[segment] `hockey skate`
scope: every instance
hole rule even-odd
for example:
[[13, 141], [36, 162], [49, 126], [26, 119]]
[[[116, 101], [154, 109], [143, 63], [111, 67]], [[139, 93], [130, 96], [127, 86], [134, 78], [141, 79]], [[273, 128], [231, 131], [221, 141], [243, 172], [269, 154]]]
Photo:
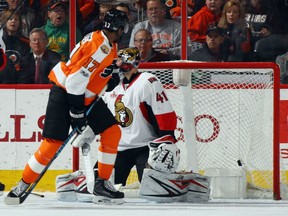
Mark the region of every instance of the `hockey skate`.
[[5, 203], [9, 205], [11, 205], [16, 204], [14, 205], [20, 204], [20, 198], [25, 195], [26, 190], [29, 188], [30, 184], [26, 183], [21, 179], [18, 184], [17, 186], [13, 187], [11, 191], [8, 194], [6, 198], [5, 196]]
[[5, 191], [5, 185], [4, 184], [0, 182], [0, 196], [4, 195], [3, 194], [4, 189]]
[[93, 198], [92, 202], [96, 204], [115, 204], [119, 205], [124, 203], [123, 197], [124, 199], [124, 193], [116, 190], [109, 180], [106, 180], [99, 178], [98, 177], [95, 181], [94, 189], [93, 194], [95, 195]]

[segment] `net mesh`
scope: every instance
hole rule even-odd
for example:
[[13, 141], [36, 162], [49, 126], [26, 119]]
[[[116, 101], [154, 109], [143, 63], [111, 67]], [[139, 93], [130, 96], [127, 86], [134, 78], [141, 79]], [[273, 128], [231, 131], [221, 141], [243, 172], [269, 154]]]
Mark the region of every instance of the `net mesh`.
[[[148, 72], [155, 74], [164, 86], [168, 96], [178, 116], [178, 123], [176, 133], [179, 148], [181, 149], [181, 161], [178, 171], [185, 171], [196, 170], [203, 173], [208, 169], [213, 168], [233, 168], [238, 169], [240, 164], [246, 171], [250, 189], [268, 192], [273, 192], [273, 186], [273, 105], [274, 71], [271, 69], [258, 69], [242, 68], [240, 69], [186, 69], [178, 70], [166, 69], [152, 70], [148, 69]], [[192, 82], [186, 86], [175, 85], [172, 78], [179, 77], [179, 73], [188, 73]], [[287, 178], [286, 174], [281, 174], [282, 181], [287, 183]], [[179, 79], [187, 78], [187, 75], [181, 74]], [[181, 79], [180, 82], [187, 83]], [[192, 130], [196, 131], [194, 136]], [[190, 119], [192, 115], [195, 119]], [[195, 128], [191, 127], [195, 124]], [[256, 196], [254, 192], [252, 196]]]

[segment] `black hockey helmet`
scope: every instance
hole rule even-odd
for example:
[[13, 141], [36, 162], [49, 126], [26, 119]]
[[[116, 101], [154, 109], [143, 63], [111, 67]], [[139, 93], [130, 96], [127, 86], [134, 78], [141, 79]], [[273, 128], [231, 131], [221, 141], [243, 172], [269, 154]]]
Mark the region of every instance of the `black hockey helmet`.
[[118, 51], [118, 57], [121, 59], [122, 63], [120, 67], [119, 66], [119, 71], [124, 73], [129, 71], [133, 68], [137, 68], [140, 62], [140, 52], [138, 48], [134, 47], [128, 47], [130, 48], [125, 48]]
[[112, 31], [118, 31], [118, 30], [121, 26], [126, 34], [128, 31], [129, 26], [128, 23], [128, 18], [126, 14], [122, 11], [116, 9], [112, 9], [108, 11], [104, 17], [103, 22], [103, 28]]

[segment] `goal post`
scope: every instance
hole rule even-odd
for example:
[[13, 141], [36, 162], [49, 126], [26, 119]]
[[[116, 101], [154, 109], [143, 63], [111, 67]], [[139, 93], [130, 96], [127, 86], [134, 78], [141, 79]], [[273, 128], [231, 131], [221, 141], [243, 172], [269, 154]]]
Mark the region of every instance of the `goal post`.
[[[178, 171], [198, 171], [204, 173], [207, 168], [237, 168], [239, 165], [238, 161], [242, 162], [245, 168], [248, 182], [251, 187], [260, 191], [269, 191], [275, 200], [281, 199], [280, 187], [282, 182], [287, 184], [287, 172], [280, 162], [280, 145], [279, 141], [280, 131], [279, 113], [280, 87], [280, 74], [278, 66], [273, 63], [221, 63], [181, 61], [173, 62], [141, 63], [139, 71], [155, 74], [162, 83], [176, 113], [178, 118], [176, 131], [177, 143], [181, 151], [181, 159]], [[136, 174], [135, 170], [130, 176], [131, 178]]]

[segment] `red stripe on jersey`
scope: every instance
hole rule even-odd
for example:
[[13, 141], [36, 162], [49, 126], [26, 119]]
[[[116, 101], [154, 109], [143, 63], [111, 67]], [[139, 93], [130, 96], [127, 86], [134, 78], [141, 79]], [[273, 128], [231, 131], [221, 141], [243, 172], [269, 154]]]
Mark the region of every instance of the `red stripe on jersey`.
[[174, 130], [176, 129], [177, 121], [177, 117], [175, 112], [171, 112], [169, 113], [168, 113], [157, 115], [154, 116], [156, 117], [159, 127], [160, 130]]
[[140, 109], [143, 116], [146, 120], [148, 122], [151, 124], [150, 119], [149, 121], [148, 111], [144, 102], [141, 102], [139, 106]]

